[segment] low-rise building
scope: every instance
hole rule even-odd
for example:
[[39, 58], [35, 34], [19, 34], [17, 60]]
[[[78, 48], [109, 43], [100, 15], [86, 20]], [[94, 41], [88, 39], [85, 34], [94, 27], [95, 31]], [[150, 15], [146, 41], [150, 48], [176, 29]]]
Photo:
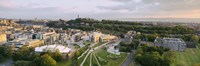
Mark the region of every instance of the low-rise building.
[[155, 42], [155, 46], [160, 46], [166, 48], [168, 48], [172, 50], [179, 51], [184, 51], [184, 50], [186, 47], [186, 43], [180, 38], [157, 38], [156, 40], [155, 38], [154, 44]]
[[100, 36], [100, 41], [103, 42], [109, 41], [117, 38], [116, 36], [108, 35], [104, 35]]
[[4, 44], [8, 41], [7, 40], [6, 34], [0, 34], [0, 45]]
[[90, 41], [95, 42], [99, 42], [100, 39], [99, 39], [102, 34], [98, 32], [94, 32], [90, 34]]
[[137, 32], [139, 35], [139, 32], [133, 31], [128, 31], [124, 36], [124, 42], [127, 42], [125, 43], [130, 44], [132, 41], [135, 34], [136, 36]]
[[63, 58], [63, 59], [67, 59], [66, 55], [67, 57], [68, 55], [68, 58], [72, 56], [70, 56], [71, 52], [70, 54], [71, 50], [71, 49], [65, 46], [61, 45], [44, 45], [46, 46], [37, 47], [35, 48], [35, 52], [38, 53], [47, 52], [48, 51], [55, 52], [56, 50], [60, 50], [59, 51], [61, 54]]
[[103, 34], [99, 32], [94, 32], [89, 35], [90, 40], [88, 41], [97, 42], [103, 42], [112, 40], [118, 38], [115, 36], [111, 35]]
[[20, 39], [16, 39], [12, 41], [6, 43], [7, 46], [14, 46], [15, 48], [15, 50], [17, 50], [23, 46], [31, 47], [35, 47], [44, 45], [44, 40], [34, 39], [30, 39], [18, 38]]

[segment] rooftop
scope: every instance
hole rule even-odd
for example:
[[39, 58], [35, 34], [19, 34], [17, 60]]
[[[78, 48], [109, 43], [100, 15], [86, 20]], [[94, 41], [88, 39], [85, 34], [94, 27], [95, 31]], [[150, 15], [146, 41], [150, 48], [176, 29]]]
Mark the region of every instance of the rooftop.
[[68, 53], [72, 50], [71, 49], [65, 46], [59, 45], [44, 45], [46, 46], [37, 47], [35, 48], [35, 52], [45, 52], [49, 50], [52, 50], [50, 51], [54, 52], [58, 49], [60, 52], [61, 53]]
[[159, 41], [170, 42], [185, 42], [180, 38], [159, 38], [155, 39], [155, 42], [161, 42]]

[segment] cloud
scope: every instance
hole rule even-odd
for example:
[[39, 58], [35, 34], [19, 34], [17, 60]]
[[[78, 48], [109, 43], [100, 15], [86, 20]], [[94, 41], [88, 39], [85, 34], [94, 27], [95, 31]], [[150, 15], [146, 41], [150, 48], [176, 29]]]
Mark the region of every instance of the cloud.
[[15, 4], [11, 1], [13, 0], [0, 0], [0, 8], [10, 8], [14, 7]]
[[177, 17], [187, 17], [188, 14], [189, 18], [191, 16], [199, 17], [200, 4], [200, 0], [58, 0], [60, 1], [52, 0], [0, 0], [0, 12], [1, 16], [11, 18], [9, 17], [16, 18], [32, 18], [38, 17], [45, 18], [61, 18], [59, 17], [68, 18], [73, 17], [77, 15], [78, 14], [83, 17], [105, 18], [122, 17], [127, 18], [136, 17]]
[[[139, 11], [137, 10], [142, 11], [146, 10], [153, 11], [170, 11], [168, 12], [173, 11], [182, 11], [187, 10], [200, 9], [199, 5], [200, 6], [199, 2], [200, 4], [200, 0], [131, 0], [131, 1], [129, 0], [129, 2], [121, 5], [113, 6], [99, 6], [97, 7], [101, 9], [114, 10], [122, 10], [135, 11]], [[120, 1], [122, 0], [117, 0]]]

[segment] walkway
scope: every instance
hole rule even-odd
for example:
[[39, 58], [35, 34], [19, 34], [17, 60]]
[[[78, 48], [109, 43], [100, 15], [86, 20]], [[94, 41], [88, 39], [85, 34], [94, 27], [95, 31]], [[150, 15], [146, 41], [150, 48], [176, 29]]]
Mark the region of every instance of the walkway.
[[135, 50], [133, 50], [128, 56], [124, 62], [123, 62], [121, 66], [128, 66], [131, 62], [132, 60], [133, 62]]

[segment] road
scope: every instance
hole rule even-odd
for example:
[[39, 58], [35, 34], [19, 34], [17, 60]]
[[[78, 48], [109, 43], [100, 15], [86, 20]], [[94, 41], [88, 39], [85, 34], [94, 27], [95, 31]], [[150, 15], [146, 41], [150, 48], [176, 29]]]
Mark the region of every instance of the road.
[[87, 58], [90, 54], [91, 53], [96, 50], [101, 48], [105, 46], [109, 43], [111, 42], [107, 42], [103, 44], [94, 48], [91, 48], [97, 44], [98, 43], [91, 44], [89, 47], [92, 49], [89, 49], [89, 51], [86, 56], [82, 62], [80, 66], [84, 66], [83, 65], [85, 62]]
[[133, 61], [135, 50], [133, 50], [128, 56], [124, 62], [123, 62], [121, 66], [128, 66], [131, 62], [132, 61]]

